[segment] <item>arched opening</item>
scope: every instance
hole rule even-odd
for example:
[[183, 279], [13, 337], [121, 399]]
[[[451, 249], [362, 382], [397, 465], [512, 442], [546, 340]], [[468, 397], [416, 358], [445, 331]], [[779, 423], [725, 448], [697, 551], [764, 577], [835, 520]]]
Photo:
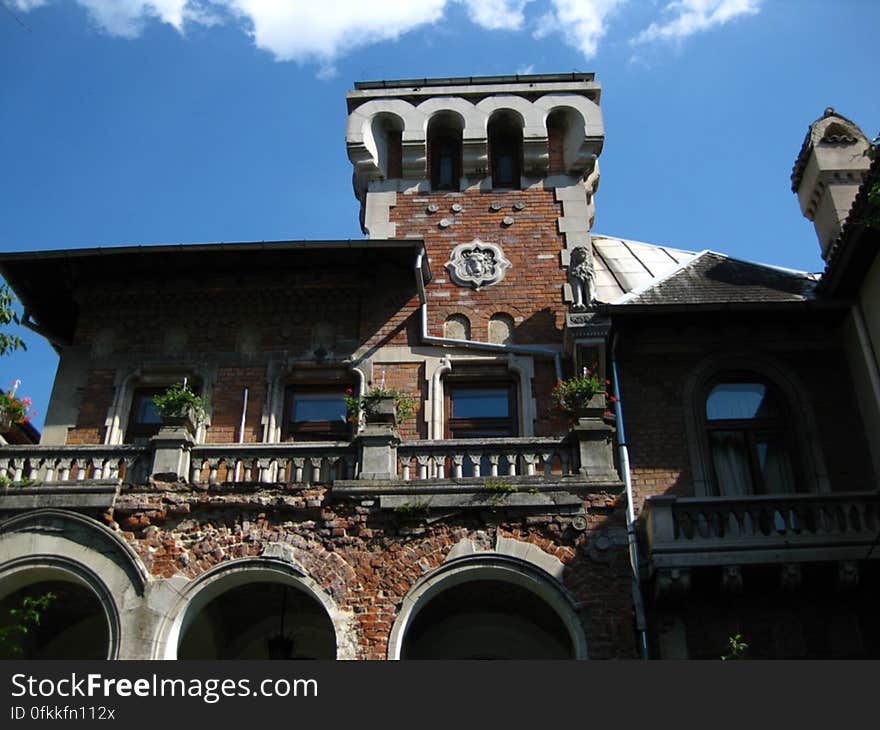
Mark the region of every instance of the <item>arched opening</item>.
[[334, 659], [336, 655], [336, 642], [333, 624], [322, 603], [305, 590], [288, 582], [264, 580], [242, 583], [193, 604], [184, 619], [177, 650], [177, 659]]
[[370, 135], [366, 139], [368, 146], [376, 159], [377, 165], [386, 179], [398, 179], [402, 177], [402, 133], [404, 125], [403, 120], [398, 116], [387, 112], [378, 114], [372, 119], [370, 126]]
[[522, 150], [522, 121], [515, 113], [508, 111], [500, 111], [493, 115], [488, 124], [488, 132], [489, 152], [493, 188], [519, 189], [521, 184]]
[[568, 107], [555, 108], [548, 116], [546, 124], [548, 140], [549, 174], [566, 174], [576, 160], [581, 146], [584, 140], [585, 129], [583, 116], [575, 109]]
[[431, 118], [427, 128], [428, 148], [428, 166], [432, 190], [459, 190], [459, 178], [462, 174], [462, 136], [463, 122], [459, 115], [449, 112], [440, 112]]
[[110, 629], [108, 618], [100, 600], [93, 590], [80, 583], [60, 577], [56, 570], [41, 576], [38, 571], [7, 579], [0, 589], [0, 659], [107, 659], [110, 655]]
[[453, 559], [419, 581], [405, 598], [389, 640], [389, 657], [393, 659], [587, 659], [587, 648], [580, 620], [569, 597], [550, 574], [526, 561], [497, 554]]

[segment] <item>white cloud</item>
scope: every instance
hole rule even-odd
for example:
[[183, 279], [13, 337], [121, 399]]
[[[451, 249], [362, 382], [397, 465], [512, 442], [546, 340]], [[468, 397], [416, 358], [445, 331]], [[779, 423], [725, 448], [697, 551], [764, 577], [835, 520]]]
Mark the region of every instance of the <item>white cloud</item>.
[[479, 26], [492, 30], [518, 30], [522, 28], [525, 21], [524, 8], [532, 0], [457, 0], [466, 6], [469, 18]]
[[552, 10], [540, 18], [534, 34], [535, 38], [543, 38], [553, 34], [560, 34], [566, 44], [578, 50], [587, 60], [596, 54], [599, 41], [607, 31], [610, 19], [616, 11], [627, 0], [551, 0]]
[[416, 4], [408, 0], [384, 0], [380, 3], [370, 3], [365, 0], [335, 0], [331, 3], [314, 2], [310, 0], [283, 3], [276, 0], [216, 0], [246, 22], [257, 46], [272, 53], [279, 60], [317, 60], [325, 62], [342, 55], [354, 48], [394, 39], [418, 26], [440, 20], [447, 0], [424, 0]]
[[679, 42], [694, 34], [721, 26], [734, 19], [759, 13], [761, 0], [674, 0], [663, 9], [665, 13], [675, 15], [670, 20], [660, 23], [652, 23], [630, 42], [636, 44], [658, 41]]
[[140, 34], [146, 22], [152, 18], [157, 19], [172, 26], [182, 33], [185, 19], [185, 10], [188, 0], [76, 0], [79, 4], [85, 7], [96, 24], [103, 30], [109, 34], [126, 38], [135, 38]]
[[12, 0], [12, 9], [26, 12], [46, 4], [47, 0]]
[[[335, 61], [355, 49], [395, 39], [419, 27], [439, 22], [453, 3], [462, 6], [471, 22], [483, 29], [516, 31], [531, 27], [536, 38], [557, 37], [588, 59], [594, 57], [616, 14], [628, 0], [423, 0], [417, 3], [412, 0], [334, 0], [325, 3], [320, 0], [74, 0], [87, 10], [94, 23], [107, 34], [135, 39], [149, 22], [165, 23], [183, 34], [188, 25], [210, 26], [225, 23], [239, 24], [252, 38], [256, 46], [272, 54], [278, 60], [317, 64], [320, 78], [331, 78], [336, 72]], [[735, 18], [759, 12], [761, 0], [664, 0], [663, 20], [652, 23], [630, 41], [635, 44], [661, 40], [680, 41], [690, 35], [722, 25]], [[46, 4], [50, 0], [4, 0], [14, 9], [25, 12]]]

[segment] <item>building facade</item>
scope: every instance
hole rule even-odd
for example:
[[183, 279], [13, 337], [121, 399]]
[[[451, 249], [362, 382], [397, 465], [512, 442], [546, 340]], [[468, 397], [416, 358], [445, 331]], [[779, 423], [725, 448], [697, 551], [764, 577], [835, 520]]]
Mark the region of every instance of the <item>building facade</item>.
[[[748, 263], [709, 251], [689, 252], [593, 233], [603, 133], [599, 86], [591, 73], [367, 82], [349, 92], [346, 140], [365, 239], [159, 246], [7, 254], [0, 267], [24, 304], [26, 321], [55, 345], [61, 359], [40, 445], [6, 444], [0, 451], [6, 485], [0, 500], [0, 608], [52, 593], [45, 620], [23, 645], [26, 655], [126, 658], [717, 658], [735, 633], [745, 635], [756, 657], [876, 656], [878, 644], [871, 622], [878, 527], [876, 470], [846, 333], [854, 320], [852, 298], [822, 290], [821, 277]], [[159, 418], [151, 398], [183, 381], [208, 403], [202, 422]], [[554, 386], [586, 370], [608, 385], [576, 414], [563, 413], [554, 403]], [[397, 410], [375, 392], [397, 393]]]

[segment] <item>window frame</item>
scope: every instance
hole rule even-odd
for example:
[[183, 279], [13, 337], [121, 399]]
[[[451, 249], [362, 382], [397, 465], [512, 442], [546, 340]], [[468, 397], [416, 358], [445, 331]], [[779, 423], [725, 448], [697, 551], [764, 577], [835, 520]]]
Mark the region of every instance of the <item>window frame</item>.
[[[797, 434], [791, 425], [791, 408], [784, 393], [771, 381], [759, 373], [751, 371], [730, 371], [719, 373], [706, 383], [701, 399], [701, 424], [708, 456], [709, 475], [714, 496], [732, 496], [722, 491], [715, 463], [712, 432], [731, 432], [743, 435], [746, 449], [746, 456], [751, 490], [745, 496], [757, 496], [789, 493], [770, 491], [761, 469], [758, 451], [758, 437], [762, 434], [771, 434], [781, 442], [792, 473], [793, 493], [802, 493], [808, 491], [801, 474]], [[723, 384], [755, 384], [763, 386], [774, 400], [779, 413], [774, 417], [710, 419], [707, 412], [708, 400], [714, 389]]]
[[345, 383], [290, 383], [285, 388], [284, 393], [281, 430], [281, 442], [336, 441], [351, 441], [353, 430], [352, 425], [348, 420], [342, 421], [330, 420], [292, 421], [294, 402], [297, 394], [319, 395], [326, 394], [341, 394], [343, 398], [347, 395], [346, 390], [353, 389], [353, 385]]
[[[448, 439], [487, 438], [511, 438], [519, 436], [520, 429], [518, 399], [518, 384], [514, 380], [507, 378], [481, 378], [473, 376], [464, 378], [453, 377], [447, 378], [444, 387], [444, 437]], [[458, 418], [453, 416], [453, 392], [457, 389], [474, 390], [491, 388], [503, 389], [507, 391], [509, 415], [505, 418], [497, 417], [464, 417]], [[469, 432], [505, 430], [504, 426], [511, 433], [506, 436], [485, 437], [478, 434], [472, 436]]]

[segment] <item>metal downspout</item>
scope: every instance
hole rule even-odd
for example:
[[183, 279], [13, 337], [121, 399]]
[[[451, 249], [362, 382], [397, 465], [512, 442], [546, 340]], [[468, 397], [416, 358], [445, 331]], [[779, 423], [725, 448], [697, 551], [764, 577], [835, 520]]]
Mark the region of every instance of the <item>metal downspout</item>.
[[615, 355], [618, 334], [614, 334], [611, 350], [611, 362], [614, 391], [617, 399], [615, 405], [616, 429], [621, 470], [625, 486], [627, 505], [627, 535], [632, 573], [632, 591], [636, 623], [639, 639], [641, 658], [647, 660], [649, 655], [647, 632], [643, 596], [642, 598], [638, 546], [635, 525], [636, 521], [629, 458], [622, 409], [622, 398]]

